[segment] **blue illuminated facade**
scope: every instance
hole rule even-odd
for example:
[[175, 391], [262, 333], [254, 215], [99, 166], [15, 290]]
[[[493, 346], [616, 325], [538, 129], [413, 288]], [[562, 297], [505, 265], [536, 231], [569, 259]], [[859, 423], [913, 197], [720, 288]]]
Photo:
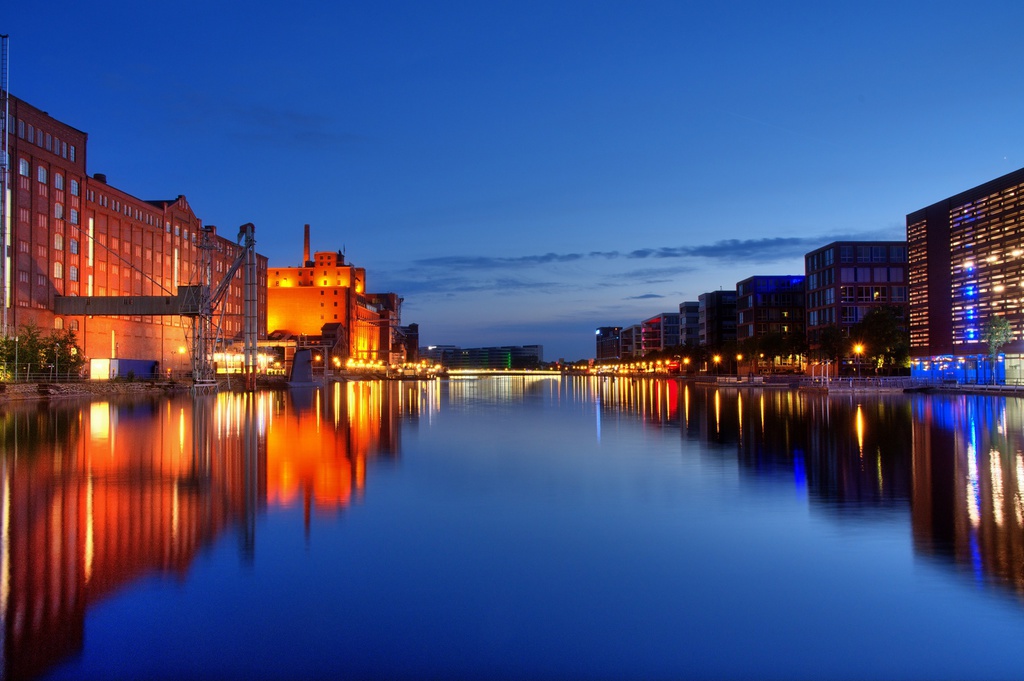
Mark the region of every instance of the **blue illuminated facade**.
[[[907, 215], [910, 293], [910, 330], [912, 371], [915, 376], [967, 382], [1002, 382], [1008, 379], [1018, 382], [1021, 378], [1024, 282], [1024, 174], [1024, 168]], [[989, 350], [983, 334], [986, 324], [995, 317], [1003, 317], [1009, 322], [1014, 338], [994, 361], [988, 358]]]

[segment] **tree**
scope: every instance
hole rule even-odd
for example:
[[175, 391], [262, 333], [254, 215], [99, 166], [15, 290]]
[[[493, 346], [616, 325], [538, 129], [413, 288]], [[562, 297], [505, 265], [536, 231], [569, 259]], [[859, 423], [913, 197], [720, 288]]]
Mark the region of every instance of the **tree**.
[[984, 325], [982, 338], [988, 344], [988, 354], [990, 359], [994, 362], [998, 355], [1000, 348], [1010, 342], [1013, 338], [1012, 328], [1006, 318], [1001, 316], [993, 316]]
[[894, 368], [905, 366], [909, 359], [909, 335], [904, 327], [901, 311], [893, 306], [872, 308], [852, 329], [852, 336], [865, 345], [865, 356], [872, 361], [876, 369], [885, 369], [890, 371]]
[[983, 328], [982, 339], [988, 344], [988, 354], [990, 366], [992, 367], [992, 379], [995, 380], [995, 374], [996, 362], [1000, 348], [1010, 342], [1013, 338], [1013, 332], [1009, 323], [1006, 318], [998, 315], [990, 318], [985, 324]]
[[819, 359], [828, 360], [835, 364], [838, 372], [839, 364], [841, 357], [845, 355], [849, 344], [848, 340], [840, 328], [835, 325], [830, 325], [821, 330], [819, 337], [819, 344], [818, 351]]

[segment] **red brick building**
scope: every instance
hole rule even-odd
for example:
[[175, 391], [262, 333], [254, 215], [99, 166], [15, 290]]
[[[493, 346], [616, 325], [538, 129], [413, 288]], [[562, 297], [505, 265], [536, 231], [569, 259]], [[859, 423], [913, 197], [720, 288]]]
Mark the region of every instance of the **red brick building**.
[[[10, 100], [9, 136], [12, 201], [2, 288], [7, 314], [5, 333], [14, 335], [22, 325], [35, 324], [43, 330], [66, 328], [74, 331], [87, 358], [127, 358], [159, 361], [160, 367], [177, 368], [182, 362], [180, 350], [185, 344], [185, 320], [177, 316], [59, 316], [53, 313], [55, 296], [174, 296], [179, 285], [200, 284], [202, 224], [183, 195], [169, 200], [142, 200], [107, 183], [106, 175], [86, 173], [87, 134], [12, 96]], [[243, 327], [243, 297], [242, 274], [239, 270], [224, 299], [224, 339], [241, 338]], [[211, 238], [214, 286], [239, 253], [239, 245], [214, 233]], [[266, 258], [258, 255], [259, 339], [266, 338]]]

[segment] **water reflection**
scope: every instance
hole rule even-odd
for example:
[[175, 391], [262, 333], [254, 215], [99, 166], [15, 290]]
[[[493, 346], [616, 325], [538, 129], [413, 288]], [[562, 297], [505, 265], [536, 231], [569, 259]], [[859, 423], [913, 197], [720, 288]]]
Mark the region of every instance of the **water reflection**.
[[83, 403], [9, 404], [0, 412], [0, 521], [0, 608], [4, 678], [32, 678], [81, 648], [86, 610], [126, 585], [149, 574], [184, 576], [198, 552], [229, 530], [237, 533], [241, 560], [254, 559], [256, 517], [268, 506], [302, 506], [306, 532], [315, 511], [336, 512], [351, 503], [366, 488], [368, 461], [399, 456], [401, 419], [413, 419], [438, 407], [431, 384], [365, 382], [335, 385], [331, 391], [284, 392]]
[[1024, 400], [1009, 397], [904, 395], [900, 394], [840, 395], [767, 389], [751, 390], [656, 380], [626, 379], [584, 379], [571, 390], [584, 390], [606, 414], [628, 412], [650, 424], [681, 430], [682, 437], [704, 444], [705, 456], [736, 457], [742, 470], [752, 475], [791, 478], [795, 489], [809, 498], [816, 508], [839, 514], [909, 510], [915, 547], [919, 555], [944, 560], [984, 582], [998, 584], [1012, 591], [1024, 604]]

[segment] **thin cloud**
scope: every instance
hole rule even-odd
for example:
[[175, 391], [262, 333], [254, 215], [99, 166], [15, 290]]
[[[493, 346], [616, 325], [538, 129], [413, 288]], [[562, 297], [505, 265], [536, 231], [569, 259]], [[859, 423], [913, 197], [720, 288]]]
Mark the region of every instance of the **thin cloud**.
[[594, 259], [614, 260], [661, 259], [704, 259], [730, 261], [760, 261], [767, 262], [800, 256], [829, 242], [820, 238], [773, 238], [740, 240], [736, 239], [723, 240], [709, 244], [690, 246], [642, 248], [625, 253], [617, 251], [604, 251], [553, 253], [507, 257], [481, 256], [445, 256], [416, 260], [413, 265], [421, 267], [467, 270], [489, 270], [572, 262]]
[[635, 296], [630, 296], [625, 299], [630, 300], [634, 300], [657, 299], [666, 297], [663, 295], [651, 293], [644, 294]]

